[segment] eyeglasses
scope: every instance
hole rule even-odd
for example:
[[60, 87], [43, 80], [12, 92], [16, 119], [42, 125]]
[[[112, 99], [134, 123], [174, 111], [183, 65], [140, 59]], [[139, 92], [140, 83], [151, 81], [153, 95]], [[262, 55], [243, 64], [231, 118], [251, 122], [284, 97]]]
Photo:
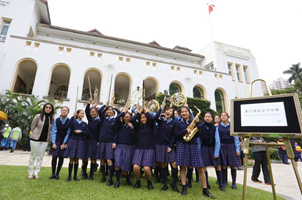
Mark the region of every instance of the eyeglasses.
[[52, 109], [52, 107], [48, 106], [44, 107], [47, 109]]

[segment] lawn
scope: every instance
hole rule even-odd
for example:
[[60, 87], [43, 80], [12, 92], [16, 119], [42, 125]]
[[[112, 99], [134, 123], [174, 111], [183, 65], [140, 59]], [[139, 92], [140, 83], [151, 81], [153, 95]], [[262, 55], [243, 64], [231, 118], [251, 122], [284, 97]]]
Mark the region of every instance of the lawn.
[[[157, 200], [176, 199], [209, 199], [202, 195], [201, 196], [202, 190], [200, 184], [193, 182], [193, 188], [188, 188], [188, 196], [181, 196], [180, 193], [173, 192], [171, 189], [167, 191], [161, 191], [162, 184], [153, 182], [154, 186], [153, 190], [148, 190], [145, 178], [143, 177], [141, 181], [142, 187], [139, 189], [134, 190], [131, 186], [127, 186], [123, 177], [120, 188], [115, 188], [112, 186], [106, 186], [106, 183], [100, 183], [101, 175], [97, 172], [94, 180], [92, 181], [86, 180], [66, 182], [67, 174], [67, 168], [62, 168], [62, 171], [60, 175], [60, 180], [47, 180], [51, 173], [51, 168], [47, 167], [42, 167], [40, 174], [41, 180], [27, 180], [27, 167], [13, 166], [7, 166], [1, 165], [0, 168], [1, 173], [0, 180], [0, 199], [117, 199], [148, 199]], [[210, 179], [210, 184], [213, 188], [209, 191], [218, 199], [233, 199], [231, 200], [241, 199], [242, 191], [242, 185], [237, 185], [238, 189], [236, 190], [231, 189], [229, 185], [226, 189], [226, 192], [221, 192], [215, 183], [216, 179]], [[247, 199], [274, 199], [271, 193], [251, 188], [247, 188]], [[278, 199], [283, 199], [285, 198], [278, 197]], [[181, 190], [180, 185], [179, 188]]]

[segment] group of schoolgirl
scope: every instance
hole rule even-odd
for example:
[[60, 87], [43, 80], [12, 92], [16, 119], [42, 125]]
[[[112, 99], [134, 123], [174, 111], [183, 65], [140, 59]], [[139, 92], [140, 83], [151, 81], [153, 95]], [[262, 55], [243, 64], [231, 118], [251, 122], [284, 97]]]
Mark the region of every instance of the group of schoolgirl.
[[[192, 172], [191, 168], [195, 168], [203, 188], [203, 195], [214, 198], [209, 189], [207, 174], [207, 166], [215, 166], [220, 190], [224, 191], [227, 184], [227, 166], [231, 166], [232, 182], [232, 188], [236, 190], [236, 167], [240, 166], [239, 155], [239, 145], [238, 138], [230, 135], [230, 125], [228, 121], [229, 117], [227, 113], [221, 113], [221, 116], [216, 116], [214, 125], [211, 113], [206, 113], [204, 117], [204, 123], [200, 124], [198, 117], [195, 117], [196, 125], [199, 131], [189, 142], [184, 141], [183, 136], [193, 131], [188, 127], [191, 123], [193, 119], [190, 113], [190, 109], [185, 105], [180, 108], [179, 116], [174, 115], [174, 110], [171, 106], [163, 112], [165, 105], [161, 105], [161, 108], [155, 113], [150, 113], [143, 105], [136, 113], [133, 117], [126, 107], [122, 112], [117, 109], [107, 104], [98, 109], [95, 104], [91, 105], [92, 98], [86, 107], [85, 112], [88, 120], [88, 124], [83, 121], [84, 115], [84, 110], [78, 110], [69, 120], [67, 116], [69, 109], [66, 113], [62, 113], [63, 109], [68, 107], [63, 107], [61, 112], [61, 116], [55, 120], [51, 133], [52, 145], [50, 152], [53, 156], [52, 165], [52, 174], [50, 179], [59, 179], [59, 173], [62, 166], [64, 157], [70, 157], [68, 178], [65, 181], [71, 181], [72, 177], [72, 171], [74, 170], [73, 180], [80, 181], [77, 177], [78, 163], [79, 158], [83, 160], [82, 170], [84, 179], [88, 177], [86, 172], [89, 157], [91, 161], [89, 179], [93, 181], [93, 176], [96, 166], [96, 160], [100, 158], [102, 177], [101, 182], [106, 182], [105, 163], [107, 163], [109, 170], [109, 179], [106, 185], [110, 186], [113, 185], [113, 175], [115, 169], [116, 179], [115, 188], [120, 187], [120, 179], [121, 173], [125, 176], [128, 185], [132, 184], [128, 173], [133, 169], [136, 182], [133, 188], [136, 189], [141, 187], [140, 177], [143, 169], [147, 182], [148, 189], [154, 189], [151, 180], [152, 174], [150, 169], [155, 168], [155, 163], [158, 163], [160, 167], [160, 175], [164, 185], [162, 190], [168, 190], [166, 165], [171, 164], [173, 181], [171, 187], [173, 191], [179, 192], [177, 187], [178, 173], [178, 166], [180, 166], [180, 177], [182, 188], [181, 195], [187, 195], [187, 173]], [[200, 138], [201, 144], [201, 150], [199, 146], [197, 138]], [[59, 161], [58, 167], [56, 167], [58, 157]], [[115, 118], [115, 111], [117, 114]]]

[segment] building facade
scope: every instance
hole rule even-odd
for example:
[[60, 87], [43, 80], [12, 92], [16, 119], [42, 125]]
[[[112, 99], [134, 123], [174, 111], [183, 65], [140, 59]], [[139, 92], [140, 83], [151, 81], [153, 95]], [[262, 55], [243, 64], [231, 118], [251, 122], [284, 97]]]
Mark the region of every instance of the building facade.
[[[50, 15], [46, 0], [9, 0], [0, 2], [0, 92], [8, 89], [23, 95], [37, 95], [42, 98], [56, 98], [60, 104], [73, 108], [78, 99], [78, 108], [83, 107], [90, 95], [89, 82], [92, 89], [91, 95], [95, 97], [100, 104], [105, 103], [114, 93], [116, 105], [122, 106], [134, 94], [138, 87], [142, 88], [144, 82], [146, 99], [152, 99], [160, 92], [167, 90], [171, 94], [180, 91], [189, 97], [202, 98], [211, 101], [211, 108], [220, 112], [225, 111], [230, 112], [230, 99], [249, 97], [250, 82], [259, 77], [256, 62], [250, 50], [217, 42], [212, 42], [201, 51], [193, 54], [190, 49], [177, 46], [173, 48], [162, 47], [154, 41], [149, 43], [143, 43], [104, 35], [96, 29], [89, 31], [80, 31], [51, 25]], [[254, 96], [262, 96], [260, 83], [254, 86]]]
[[278, 90], [287, 88], [289, 85], [289, 84], [288, 80], [284, 79], [281, 77], [277, 79], [273, 81], [273, 82], [270, 86], [271, 89], [274, 90]]

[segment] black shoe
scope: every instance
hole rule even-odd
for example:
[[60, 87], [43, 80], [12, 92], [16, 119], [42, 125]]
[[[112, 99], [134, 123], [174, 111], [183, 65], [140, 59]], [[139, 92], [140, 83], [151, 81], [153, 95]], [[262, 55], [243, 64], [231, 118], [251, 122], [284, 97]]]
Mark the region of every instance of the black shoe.
[[112, 180], [108, 180], [107, 184], [105, 185], [109, 186], [113, 185], [113, 181]]
[[184, 195], [182, 196], [187, 195], [187, 188], [185, 187], [184, 186], [181, 192], [181, 195]]
[[168, 186], [166, 185], [165, 185], [160, 189], [163, 191], [167, 191], [168, 190]]
[[59, 175], [55, 175], [55, 179], [58, 180], [59, 180]]
[[69, 177], [65, 180], [68, 182], [71, 181], [71, 177]]
[[209, 185], [206, 186], [208, 187], [206, 188], [211, 189], [211, 186]]
[[76, 177], [73, 177], [73, 180], [78, 181], [79, 181], [81, 180]]
[[225, 188], [221, 186], [220, 188], [219, 186], [220, 191], [223, 191], [224, 193], [225, 189]]
[[105, 183], [106, 181], [106, 177], [103, 177], [100, 181], [101, 183]]
[[204, 195], [213, 199], [215, 199], [215, 197], [207, 190], [205, 191], [203, 191], [203, 195]]
[[89, 178], [89, 180], [94, 180], [93, 176], [90, 175]]
[[87, 179], [88, 177], [87, 173], [83, 173], [82, 175], [82, 179]]
[[200, 180], [196, 180], [196, 183], [200, 184], [201, 183]]
[[49, 180], [55, 179], [55, 175], [51, 175], [49, 178]]
[[126, 181], [127, 185], [132, 185], [132, 184], [129, 174], [126, 178]]
[[11, 149], [10, 152], [11, 153], [13, 153], [15, 151]]
[[231, 188], [233, 189], [237, 189], [236, 184], [232, 184]]
[[99, 164], [97, 162], [94, 170], [94, 172], [96, 172], [98, 167], [99, 167]]
[[178, 193], [180, 192], [176, 184], [175, 186], [173, 185], [171, 185], [172, 191], [174, 191]]
[[148, 186], [147, 186], [149, 190], [150, 190], [154, 189], [153, 185], [151, 181], [148, 181]]
[[120, 186], [120, 182], [116, 182], [114, 186], [114, 188], [118, 188]]
[[136, 182], [136, 183], [133, 188], [136, 189], [140, 188], [141, 186], [140, 182]]
[[160, 183], [161, 181], [160, 182], [160, 178], [161, 177], [157, 176], [155, 181], [156, 183]]
[[187, 187], [190, 188], [192, 188], [192, 183], [187, 183]]

